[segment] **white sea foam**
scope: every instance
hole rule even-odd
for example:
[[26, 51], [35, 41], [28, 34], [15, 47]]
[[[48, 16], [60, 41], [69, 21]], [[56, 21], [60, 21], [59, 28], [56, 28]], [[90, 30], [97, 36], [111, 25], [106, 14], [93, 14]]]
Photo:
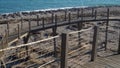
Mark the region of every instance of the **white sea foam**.
[[28, 13], [33, 12], [37, 12], [41, 11], [46, 12], [44, 11], [49, 11], [56, 10], [54, 11], [59, 10], [69, 9], [76, 8], [85, 8], [89, 6], [78, 6], [76, 7], [68, 7], [56, 8], [43, 9], [35, 10], [23, 11], [16, 12], [4, 13], [0, 14], [3, 15], [7, 15], [16, 13], [20, 13], [27, 12]]

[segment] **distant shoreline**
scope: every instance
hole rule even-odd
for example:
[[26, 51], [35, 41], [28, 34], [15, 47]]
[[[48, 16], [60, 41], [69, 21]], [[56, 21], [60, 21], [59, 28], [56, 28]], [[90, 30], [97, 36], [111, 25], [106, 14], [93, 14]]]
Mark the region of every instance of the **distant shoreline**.
[[105, 5], [103, 6], [84, 6], [72, 7], [67, 7], [55, 8], [43, 9], [34, 10], [26, 11], [13, 12], [7, 13], [0, 13], [0, 15], [5, 15], [14, 14], [18, 13], [16, 14], [21, 13], [19, 14], [23, 13], [27, 13], [36, 12], [41, 12], [52, 11], [56, 11], [70, 9], [74, 9], [87, 8], [94, 8], [107, 7], [120, 7], [120, 5], [108, 5], [110, 6]]

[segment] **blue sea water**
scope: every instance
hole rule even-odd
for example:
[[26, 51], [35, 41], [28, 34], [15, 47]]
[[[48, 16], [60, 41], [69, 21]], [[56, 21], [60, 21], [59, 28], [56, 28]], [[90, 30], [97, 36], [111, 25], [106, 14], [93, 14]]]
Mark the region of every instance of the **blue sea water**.
[[3, 13], [12, 13], [10, 12], [14, 13], [12, 12], [27, 11], [35, 10], [48, 9], [60, 8], [69, 7], [75, 7], [90, 6], [101, 6], [105, 5], [103, 6], [108, 5], [120, 5], [120, 0], [0, 0], [0, 14]]

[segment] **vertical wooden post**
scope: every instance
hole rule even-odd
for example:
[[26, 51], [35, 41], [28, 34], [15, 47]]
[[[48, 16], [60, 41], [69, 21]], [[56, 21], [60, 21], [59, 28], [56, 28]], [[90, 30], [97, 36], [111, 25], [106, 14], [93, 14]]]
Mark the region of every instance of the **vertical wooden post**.
[[45, 25], [44, 20], [44, 16], [42, 19], [42, 27], [44, 31]]
[[66, 33], [62, 33], [61, 38], [62, 36], [61, 47], [61, 61], [60, 59], [61, 63], [60, 66], [61, 64], [60, 68], [67, 68], [67, 60], [68, 48], [68, 37]]
[[[53, 36], [56, 36], [57, 34], [56, 30], [57, 32], [57, 15], [55, 15], [55, 25], [52, 29], [53, 33]], [[53, 39], [54, 43], [54, 57], [57, 57], [57, 49], [56, 51], [57, 43], [55, 38]]]
[[97, 10], [95, 10], [95, 21], [97, 17]]
[[52, 11], [51, 18], [51, 23], [54, 23], [54, 13]]
[[108, 32], [109, 20], [109, 7], [107, 10], [107, 19], [106, 26], [105, 39], [105, 50], [107, 50], [107, 42], [108, 36]]
[[29, 33], [31, 30], [31, 20], [28, 21], [29, 25]]
[[83, 20], [83, 15], [84, 17], [83, 12], [83, 8], [81, 8], [81, 20]]
[[21, 31], [23, 28], [23, 18], [21, 16]]
[[18, 23], [17, 27], [18, 25], [18, 39], [20, 39], [20, 27]]
[[65, 20], [66, 22], [67, 16], [67, 10], [65, 10], [64, 22]]
[[37, 15], [37, 26], [39, 26], [39, 15]]
[[120, 32], [119, 30], [119, 35], [118, 46], [118, 54], [120, 54]]
[[94, 17], [94, 8], [92, 8], [92, 17]]
[[69, 13], [68, 16], [68, 21], [70, 24], [71, 20], [71, 13]]
[[80, 11], [78, 7], [77, 14], [77, 19], [79, 19], [79, 15], [81, 15], [79, 13]]
[[8, 33], [7, 31], [9, 37], [9, 22], [7, 22], [7, 29]]
[[[78, 22], [80, 23], [77, 23], [78, 29], [78, 31], [82, 29], [82, 22]], [[78, 32], [78, 38], [79, 42], [78, 40], [78, 45], [82, 44], [81, 43], [81, 41], [80, 38], [81, 40], [80, 32]]]
[[97, 56], [97, 51], [98, 39], [98, 34], [99, 30], [98, 26], [95, 26], [94, 29], [93, 42], [92, 47], [91, 60], [91, 61], [95, 61], [95, 60]]
[[6, 38], [6, 43], [3, 47], [9, 46], [8, 45], [8, 30], [5, 30], [6, 35], [5, 40]]
[[[28, 43], [29, 38], [30, 34], [29, 34], [25, 37], [23, 37], [24, 44]], [[29, 59], [29, 53], [28, 48], [29, 50], [28, 46], [25, 46], [26, 51], [26, 55]]]

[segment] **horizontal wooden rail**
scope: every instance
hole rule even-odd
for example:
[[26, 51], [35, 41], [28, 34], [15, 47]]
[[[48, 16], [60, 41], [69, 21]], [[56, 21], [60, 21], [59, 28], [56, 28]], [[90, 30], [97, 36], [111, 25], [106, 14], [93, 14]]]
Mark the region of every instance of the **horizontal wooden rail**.
[[59, 35], [45, 39], [34, 42], [28, 43], [29, 44], [24, 44], [16, 46], [8, 47], [10, 48], [1, 49], [0, 52], [12, 49], [18, 48], [31, 45], [35, 44], [46, 41], [56, 38], [60, 37], [59, 36]]
[[87, 29], [83, 29], [79, 31], [74, 31], [67, 34], [72, 34], [76, 33], [83, 32], [93, 29], [93, 27], [91, 27]]

